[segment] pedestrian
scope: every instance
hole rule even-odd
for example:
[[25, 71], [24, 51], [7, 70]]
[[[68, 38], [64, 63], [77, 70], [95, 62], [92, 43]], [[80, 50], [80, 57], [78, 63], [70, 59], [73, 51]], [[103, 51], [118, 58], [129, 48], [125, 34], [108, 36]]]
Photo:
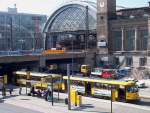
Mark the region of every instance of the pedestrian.
[[42, 95], [41, 91], [38, 89], [37, 94], [38, 97], [41, 97]]
[[45, 101], [48, 101], [48, 97], [49, 91], [47, 90], [44, 95]]
[[6, 95], [6, 90], [4, 86], [2, 88], [2, 96], [5, 97]]
[[11, 97], [13, 90], [13, 86], [10, 86], [9, 92]]
[[20, 87], [19, 90], [19, 95], [23, 94], [22, 93], [22, 87]]
[[31, 95], [34, 96], [36, 92], [35, 91], [34, 85], [33, 87], [32, 85], [30, 92]]

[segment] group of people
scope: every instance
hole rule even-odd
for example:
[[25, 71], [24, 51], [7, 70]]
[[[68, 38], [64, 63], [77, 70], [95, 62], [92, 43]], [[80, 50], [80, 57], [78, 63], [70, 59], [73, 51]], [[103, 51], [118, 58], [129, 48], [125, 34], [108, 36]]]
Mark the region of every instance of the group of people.
[[36, 95], [38, 97], [42, 97], [47, 101], [51, 98], [52, 94], [51, 90], [50, 89], [44, 90], [40, 90], [39, 88], [36, 92], [35, 89], [36, 88], [32, 87], [31, 88], [29, 95], [34, 96]]

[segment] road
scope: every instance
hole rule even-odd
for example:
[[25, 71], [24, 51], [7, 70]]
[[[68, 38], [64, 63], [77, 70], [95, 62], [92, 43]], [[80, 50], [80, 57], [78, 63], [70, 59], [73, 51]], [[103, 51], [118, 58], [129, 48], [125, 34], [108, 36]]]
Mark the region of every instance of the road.
[[28, 109], [21, 107], [16, 106], [9, 104], [4, 103], [0, 103], [0, 113], [41, 113], [43, 112], [39, 112], [34, 110]]
[[[72, 110], [68, 112], [67, 105], [64, 104], [64, 98], [68, 97], [67, 96], [66, 94], [62, 94], [61, 92], [60, 97], [61, 101], [59, 101], [56, 99], [55, 98], [54, 106], [51, 105], [51, 102], [47, 102], [44, 100], [36, 97], [26, 96], [25, 95], [17, 96], [12, 97], [4, 99], [4, 103], [1, 102], [0, 105], [0, 113], [110, 113], [110, 100], [96, 99], [97, 98], [82, 97], [82, 103], [83, 103], [81, 107], [78, 107], [72, 106]], [[145, 107], [144, 103], [142, 105], [138, 105], [130, 103], [113, 102], [113, 113], [150, 113], [150, 106], [146, 105]], [[142, 100], [149, 103], [149, 100]], [[57, 98], [57, 94], [55, 94], [54, 97]], [[16, 110], [17, 108], [17, 112]], [[9, 112], [10, 111], [12, 112]]]

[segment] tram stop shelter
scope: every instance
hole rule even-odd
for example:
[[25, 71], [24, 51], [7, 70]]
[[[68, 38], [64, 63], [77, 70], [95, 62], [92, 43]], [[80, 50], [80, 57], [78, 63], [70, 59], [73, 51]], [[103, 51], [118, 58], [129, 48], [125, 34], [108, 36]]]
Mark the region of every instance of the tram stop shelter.
[[22, 86], [26, 86], [26, 95], [27, 93], [27, 87], [29, 87], [33, 86], [38, 89], [50, 89], [52, 94], [52, 106], [54, 101], [53, 94], [54, 90], [57, 90], [58, 94], [58, 101], [59, 99], [59, 94], [61, 87], [60, 88], [62, 81], [62, 75], [58, 74], [53, 74], [43, 73], [24, 71], [17, 71], [13, 73], [15, 74], [13, 75], [16, 75], [16, 83], [21, 86], [24, 85]]

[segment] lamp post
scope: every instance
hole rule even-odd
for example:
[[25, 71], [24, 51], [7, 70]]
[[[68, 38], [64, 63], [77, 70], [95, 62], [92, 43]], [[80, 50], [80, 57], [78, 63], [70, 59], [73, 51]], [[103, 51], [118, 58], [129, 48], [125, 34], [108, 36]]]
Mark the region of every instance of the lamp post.
[[68, 88], [67, 86], [68, 90], [68, 110], [71, 110], [71, 103], [70, 96], [71, 98], [70, 93], [70, 66], [71, 65], [67, 64], [67, 73], [68, 79], [67, 84]]
[[21, 45], [21, 50], [23, 50], [23, 45], [25, 41], [26, 40], [20, 39], [19, 41]]
[[72, 53], [72, 58], [71, 63], [72, 61], [72, 67], [71, 65], [72, 69], [70, 70], [72, 70], [71, 74], [73, 75], [73, 72], [74, 68], [73, 70], [74, 57], [73, 55], [74, 49], [73, 36], [72, 34], [69, 34], [69, 39], [71, 39], [71, 47], [72, 51], [71, 49]]
[[113, 94], [112, 87], [111, 85], [111, 113], [112, 113], [112, 100], [113, 102], [112, 98]]
[[9, 48], [11, 52], [13, 49], [13, 21], [11, 16], [10, 18], [10, 48]]
[[86, 12], [85, 15], [86, 13], [85, 18], [85, 25], [86, 29], [85, 32], [86, 30], [85, 35], [85, 52], [88, 48], [88, 44], [89, 30], [89, 14], [88, 16], [89, 12], [89, 7], [87, 5], [85, 8]]
[[46, 50], [46, 42], [47, 32], [44, 32], [43, 39], [43, 50]]

